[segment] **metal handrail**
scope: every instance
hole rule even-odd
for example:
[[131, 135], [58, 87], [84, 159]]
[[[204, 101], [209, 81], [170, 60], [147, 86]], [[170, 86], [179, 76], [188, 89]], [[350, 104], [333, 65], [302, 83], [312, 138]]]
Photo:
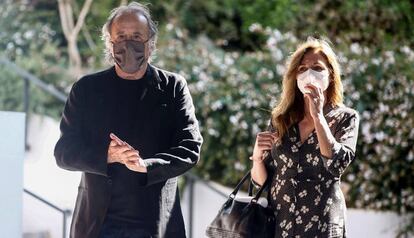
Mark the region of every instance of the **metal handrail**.
[[38, 195], [32, 192], [27, 189], [23, 189], [24, 192], [37, 200], [50, 207], [63, 214], [63, 222], [62, 237], [64, 238], [66, 237], [67, 221], [68, 216], [70, 216], [72, 212], [70, 209], [63, 209], [54, 204], [50, 202]]
[[[11, 70], [23, 78], [24, 82], [24, 93], [23, 97], [24, 111], [27, 116], [29, 109], [29, 104], [30, 92], [29, 88], [31, 83], [36, 86], [43, 90], [47, 93], [51, 95], [55, 98], [64, 103], [65, 103], [67, 96], [66, 94], [61, 92], [52, 85], [45, 83], [40, 79], [34, 75], [24, 69], [23, 69], [10, 60], [3, 56], [0, 56], [0, 64], [4, 64]], [[28, 118], [26, 115], [25, 120], [25, 147], [28, 151], [30, 148], [27, 142], [27, 126]]]
[[7, 66], [16, 73], [21, 76], [24, 80], [34, 84], [36, 86], [40, 88], [46, 92], [50, 94], [60, 101], [64, 103], [65, 103], [67, 96], [66, 94], [61, 92], [52, 85], [45, 83], [40, 79], [34, 75], [18, 66], [13, 62], [3, 56], [0, 56], [0, 64], [3, 64]]

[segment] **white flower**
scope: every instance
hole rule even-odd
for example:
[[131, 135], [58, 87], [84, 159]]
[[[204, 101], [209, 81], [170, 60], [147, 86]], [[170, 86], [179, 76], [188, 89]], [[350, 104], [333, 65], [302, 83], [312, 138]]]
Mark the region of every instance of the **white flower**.
[[284, 220], [280, 223], [280, 227], [283, 228], [285, 227], [287, 221], [285, 220]]
[[309, 222], [305, 227], [305, 232], [309, 230], [313, 225], [312, 222]]
[[288, 160], [286, 156], [284, 154], [280, 154], [282, 155], [279, 155], [279, 157], [283, 162], [287, 163], [287, 159]]
[[324, 232], [327, 230], [327, 223], [324, 223], [322, 226], [322, 227], [321, 231]]
[[301, 211], [303, 213], [307, 213], [309, 210], [310, 209], [305, 206], [302, 206]]
[[326, 184], [326, 188], [330, 188], [329, 187], [332, 183], [334, 181], [330, 180], [327, 180]]
[[327, 200], [327, 204], [331, 205], [333, 202], [332, 198], [328, 198]]
[[290, 168], [293, 166], [293, 162], [291, 158], [290, 160], [289, 158], [287, 166]]
[[290, 203], [290, 197], [289, 196], [285, 194], [283, 197], [283, 201], [284, 200], [289, 203]]
[[328, 212], [330, 209], [330, 205], [326, 205], [324, 209], [323, 213], [324, 217]]
[[302, 224], [302, 221], [301, 216], [298, 216], [296, 219], [296, 223], [298, 224]]
[[284, 165], [281, 170], [281, 175], [284, 175], [287, 169], [286, 165]]
[[321, 197], [319, 196], [318, 195], [314, 201], [315, 206], [319, 205], [320, 201], [321, 201]]
[[281, 204], [277, 204], [276, 209], [279, 210], [281, 209]]
[[292, 213], [294, 212], [295, 208], [295, 204], [293, 203], [291, 203], [291, 205], [289, 209], [289, 212]]
[[286, 230], [288, 230], [292, 228], [292, 222], [289, 222], [285, 227]]
[[312, 135], [308, 140], [308, 144], [313, 144], [314, 142], [314, 138]]

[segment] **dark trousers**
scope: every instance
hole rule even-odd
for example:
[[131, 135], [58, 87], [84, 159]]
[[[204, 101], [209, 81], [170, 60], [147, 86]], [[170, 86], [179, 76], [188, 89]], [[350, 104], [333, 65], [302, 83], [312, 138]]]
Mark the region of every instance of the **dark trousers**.
[[141, 228], [131, 227], [131, 225], [125, 225], [111, 222], [106, 220], [102, 226], [99, 236], [99, 238], [152, 238], [151, 234], [147, 231], [146, 230]]

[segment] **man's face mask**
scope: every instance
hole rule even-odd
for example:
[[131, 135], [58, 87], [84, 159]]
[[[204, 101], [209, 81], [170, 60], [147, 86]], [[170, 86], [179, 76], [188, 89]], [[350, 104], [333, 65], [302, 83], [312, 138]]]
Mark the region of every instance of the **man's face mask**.
[[143, 42], [136, 41], [132, 40], [127, 40], [113, 43], [113, 49], [114, 59], [117, 65], [125, 72], [131, 74], [136, 72], [144, 66], [147, 61], [145, 57], [145, 44], [149, 39], [147, 41]]
[[310, 84], [318, 88], [322, 89], [322, 91], [324, 91], [328, 88], [329, 84], [329, 74], [328, 70], [323, 70], [319, 72], [311, 69], [309, 69], [304, 72], [297, 75], [297, 85], [300, 90], [303, 94], [310, 93], [310, 89], [306, 88], [305, 87]]

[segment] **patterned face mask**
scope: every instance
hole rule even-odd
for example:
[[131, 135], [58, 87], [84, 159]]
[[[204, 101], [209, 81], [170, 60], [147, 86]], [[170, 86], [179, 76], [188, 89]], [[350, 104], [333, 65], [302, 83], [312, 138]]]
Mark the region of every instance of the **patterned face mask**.
[[323, 90], [324, 91], [328, 88], [329, 84], [329, 74], [328, 70], [323, 70], [319, 72], [311, 69], [309, 69], [304, 72], [300, 74], [297, 75], [297, 85], [300, 90], [303, 94], [308, 93], [310, 93], [310, 90], [306, 88], [305, 87], [310, 84], [315, 86]]
[[149, 40], [142, 42], [131, 40], [125, 40], [117, 43], [113, 43], [113, 49], [114, 59], [117, 65], [125, 72], [131, 74], [136, 72], [147, 62], [147, 58], [145, 58], [145, 43]]

